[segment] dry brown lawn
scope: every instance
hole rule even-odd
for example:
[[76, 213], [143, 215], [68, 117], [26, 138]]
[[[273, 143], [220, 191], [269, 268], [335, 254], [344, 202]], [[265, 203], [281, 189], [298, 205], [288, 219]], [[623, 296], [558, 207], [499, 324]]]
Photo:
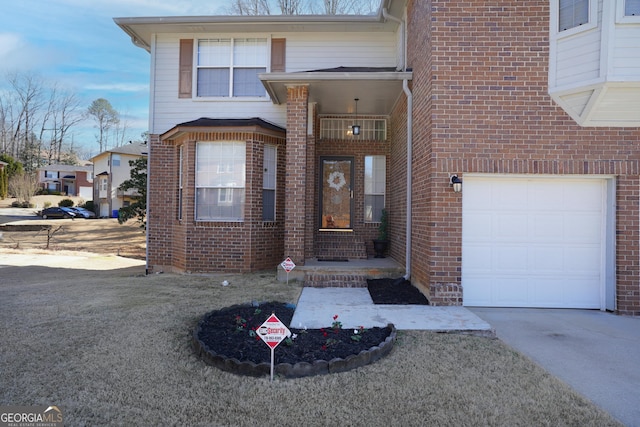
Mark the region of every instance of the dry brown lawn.
[[[282, 283], [275, 280], [275, 270], [248, 274], [190, 275], [159, 274], [144, 276], [144, 263], [128, 268], [96, 269], [119, 257], [63, 252], [58, 265], [11, 265], [24, 251], [0, 248], [0, 405], [56, 405], [63, 410], [66, 425], [315, 426], [421, 426], [428, 425], [451, 426], [610, 426], [619, 425], [610, 416], [526, 358], [498, 340], [481, 337], [419, 331], [401, 332], [391, 355], [373, 364], [345, 373], [297, 379], [248, 378], [221, 371], [204, 364], [192, 351], [191, 335], [198, 320], [210, 310], [255, 300], [296, 302], [302, 287], [296, 282]], [[122, 245], [123, 237], [107, 233], [85, 228], [103, 221], [75, 220], [65, 231], [65, 241], [57, 241], [57, 245], [75, 244], [75, 248], [98, 247], [97, 242], [112, 250]], [[84, 268], [65, 268], [71, 260]], [[114, 237], [117, 243], [104, 243]], [[221, 286], [223, 279], [231, 285]]]

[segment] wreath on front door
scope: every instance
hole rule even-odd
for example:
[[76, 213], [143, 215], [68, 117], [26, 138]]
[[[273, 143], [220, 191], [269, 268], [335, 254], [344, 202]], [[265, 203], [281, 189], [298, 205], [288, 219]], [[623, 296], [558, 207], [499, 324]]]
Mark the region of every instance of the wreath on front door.
[[335, 189], [336, 191], [340, 191], [342, 187], [346, 184], [346, 181], [343, 173], [339, 171], [335, 171], [330, 174], [328, 179], [327, 181], [330, 187]]

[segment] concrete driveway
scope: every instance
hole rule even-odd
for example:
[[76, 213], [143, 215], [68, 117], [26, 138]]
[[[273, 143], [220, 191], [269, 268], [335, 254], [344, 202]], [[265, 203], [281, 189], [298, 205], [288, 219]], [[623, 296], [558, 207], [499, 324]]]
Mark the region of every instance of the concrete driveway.
[[533, 360], [618, 419], [627, 426], [640, 427], [640, 318], [625, 317], [594, 310], [491, 308], [469, 308], [472, 312], [495, 328], [498, 338]]

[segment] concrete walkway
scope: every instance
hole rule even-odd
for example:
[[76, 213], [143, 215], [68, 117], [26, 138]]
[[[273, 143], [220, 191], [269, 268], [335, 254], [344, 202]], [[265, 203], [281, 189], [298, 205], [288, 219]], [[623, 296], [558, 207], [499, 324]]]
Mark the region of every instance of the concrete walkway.
[[462, 332], [492, 335], [493, 331], [490, 325], [464, 307], [436, 307], [420, 305], [374, 305], [367, 288], [318, 288], [304, 287], [297, 304], [291, 324], [292, 328], [313, 328], [328, 327], [332, 325], [334, 315], [338, 315], [337, 319], [346, 328], [385, 326], [389, 323], [393, 323], [398, 330], [429, 330], [441, 332]]

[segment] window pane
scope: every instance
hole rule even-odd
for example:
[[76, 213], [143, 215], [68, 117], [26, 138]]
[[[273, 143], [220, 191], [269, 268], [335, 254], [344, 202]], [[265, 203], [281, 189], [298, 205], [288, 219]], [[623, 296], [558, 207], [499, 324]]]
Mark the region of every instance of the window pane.
[[382, 210], [384, 209], [384, 195], [365, 195], [365, 221], [370, 222], [380, 222], [382, 214]]
[[247, 67], [264, 67], [267, 63], [267, 39], [234, 39], [234, 66]]
[[588, 14], [589, 10], [589, 0], [560, 0], [559, 5], [559, 31], [563, 31], [569, 29], [588, 23], [589, 18]]
[[263, 175], [263, 188], [275, 190], [276, 186], [276, 147], [271, 145], [265, 145], [264, 148]]
[[233, 90], [233, 96], [239, 97], [244, 96], [265, 96], [266, 92], [264, 87], [258, 77], [258, 74], [266, 72], [266, 68], [236, 68], [233, 73], [234, 77]]
[[263, 210], [262, 217], [263, 221], [275, 221], [275, 190], [263, 189]]
[[230, 67], [231, 39], [210, 39], [208, 40], [199, 40], [198, 45], [198, 66], [219, 67]]
[[229, 69], [223, 68], [224, 69], [214, 68], [200, 68], [197, 73], [197, 96], [202, 97], [210, 96], [225, 97], [229, 97], [229, 90], [230, 78]]
[[208, 220], [237, 221], [243, 219], [245, 189], [198, 188], [196, 192], [196, 219], [201, 220]]
[[625, 0], [625, 16], [640, 16], [640, 0]]

